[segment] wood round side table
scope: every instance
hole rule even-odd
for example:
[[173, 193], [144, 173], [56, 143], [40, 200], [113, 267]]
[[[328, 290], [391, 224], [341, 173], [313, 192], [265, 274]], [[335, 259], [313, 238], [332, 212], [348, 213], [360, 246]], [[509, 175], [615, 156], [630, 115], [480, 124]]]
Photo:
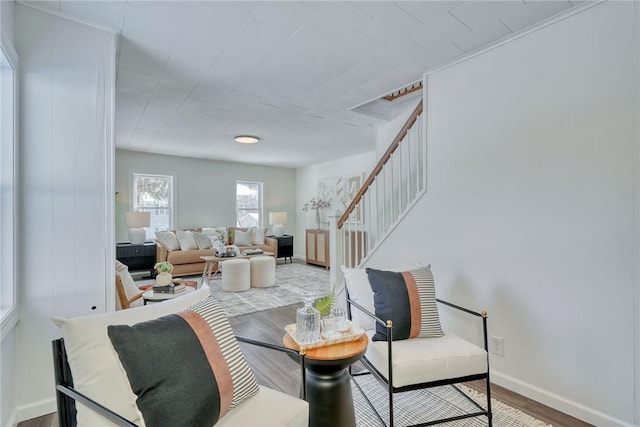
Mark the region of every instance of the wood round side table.
[[[356, 427], [350, 378], [348, 368], [362, 357], [366, 350], [368, 342], [368, 335], [364, 334], [359, 338], [353, 341], [310, 349], [306, 350], [306, 384], [307, 400], [309, 404], [309, 427]], [[299, 350], [297, 343], [286, 333], [283, 339], [284, 345], [290, 349]]]

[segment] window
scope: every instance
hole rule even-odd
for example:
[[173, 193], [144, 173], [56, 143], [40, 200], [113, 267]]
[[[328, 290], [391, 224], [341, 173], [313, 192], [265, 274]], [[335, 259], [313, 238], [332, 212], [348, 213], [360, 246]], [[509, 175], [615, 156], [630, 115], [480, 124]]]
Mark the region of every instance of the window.
[[259, 182], [242, 182], [238, 181], [236, 184], [236, 222], [238, 227], [262, 227], [263, 220], [262, 207], [262, 195], [263, 183]]
[[133, 211], [137, 211], [150, 212], [150, 227], [145, 228], [147, 241], [154, 238], [156, 231], [161, 231], [173, 229], [174, 216], [173, 211], [173, 187], [174, 176], [168, 175], [133, 173]]
[[3, 37], [0, 41], [0, 206], [0, 317], [3, 337], [17, 322], [16, 261], [17, 243], [16, 234], [18, 218], [17, 213], [17, 137], [16, 133], [17, 113], [17, 79], [15, 70], [17, 69], [17, 55], [10, 44]]

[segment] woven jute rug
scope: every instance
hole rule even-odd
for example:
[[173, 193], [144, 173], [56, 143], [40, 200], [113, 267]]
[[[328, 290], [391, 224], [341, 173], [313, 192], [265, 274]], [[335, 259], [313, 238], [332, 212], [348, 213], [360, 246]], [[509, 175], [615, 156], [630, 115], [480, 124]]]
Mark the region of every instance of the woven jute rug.
[[[463, 414], [477, 411], [477, 408], [450, 386], [444, 386], [428, 389], [394, 394], [394, 408], [395, 426], [405, 426]], [[493, 423], [494, 427], [547, 427], [551, 426], [519, 410], [492, 398]], [[358, 383], [386, 422], [388, 424], [388, 401], [386, 389], [374, 378], [370, 375], [357, 376]], [[357, 425], [363, 427], [378, 427], [383, 425], [362, 396], [357, 387], [353, 384], [352, 389]], [[479, 427], [488, 425], [487, 417], [481, 416], [437, 425], [448, 427]], [[486, 396], [464, 386], [458, 386], [469, 396], [479, 403], [482, 407], [486, 407]]]
[[[325, 269], [294, 263], [278, 264], [276, 268], [276, 285], [266, 288], [254, 288], [241, 292], [226, 292], [221, 289], [221, 277], [218, 273], [208, 284], [214, 297], [226, 311], [229, 317], [261, 311], [303, 302], [300, 294], [304, 289], [314, 290], [319, 297], [329, 294], [329, 271]], [[203, 276], [186, 276], [184, 280], [195, 280], [200, 284]], [[137, 284], [151, 283], [153, 280], [138, 281]]]

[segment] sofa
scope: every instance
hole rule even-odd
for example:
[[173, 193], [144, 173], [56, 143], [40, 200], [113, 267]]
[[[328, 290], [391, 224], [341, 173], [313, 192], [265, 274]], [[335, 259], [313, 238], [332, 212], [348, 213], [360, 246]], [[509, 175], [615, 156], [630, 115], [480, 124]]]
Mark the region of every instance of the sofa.
[[267, 228], [215, 227], [165, 231], [156, 233], [156, 262], [166, 261], [172, 264], [174, 268], [172, 275], [176, 277], [188, 275], [202, 274], [206, 263], [199, 257], [214, 255], [220, 246], [236, 245], [240, 251], [251, 249], [260, 249], [266, 252], [271, 252], [276, 260], [278, 244], [276, 239], [266, 237]]

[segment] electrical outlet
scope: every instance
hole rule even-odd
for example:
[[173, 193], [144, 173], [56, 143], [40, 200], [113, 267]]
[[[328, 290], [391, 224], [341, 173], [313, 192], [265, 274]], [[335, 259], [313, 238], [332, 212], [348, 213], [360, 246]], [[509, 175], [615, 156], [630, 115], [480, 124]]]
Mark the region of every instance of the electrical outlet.
[[504, 342], [502, 337], [495, 336], [491, 336], [491, 352], [496, 355], [502, 357], [504, 357]]

